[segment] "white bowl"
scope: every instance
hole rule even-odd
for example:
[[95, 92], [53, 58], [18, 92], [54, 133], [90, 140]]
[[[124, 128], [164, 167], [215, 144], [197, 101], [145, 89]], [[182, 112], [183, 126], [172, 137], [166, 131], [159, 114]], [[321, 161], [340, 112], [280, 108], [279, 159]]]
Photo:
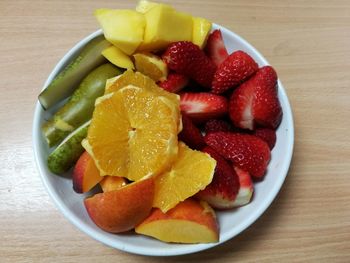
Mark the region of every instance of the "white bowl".
[[[43, 122], [52, 112], [44, 112], [38, 101], [35, 110], [33, 128], [33, 141], [35, 158], [43, 183], [49, 194], [61, 212], [77, 227], [91, 237], [111, 247], [132, 253], [155, 256], [169, 256], [186, 254], [201, 251], [218, 245], [234, 237], [251, 225], [267, 209], [278, 193], [285, 179], [291, 162], [294, 140], [294, 131], [292, 113], [288, 98], [280, 80], [278, 84], [279, 97], [283, 111], [283, 119], [277, 131], [277, 141], [273, 150], [267, 173], [263, 181], [256, 183], [254, 197], [251, 203], [243, 207], [234, 210], [223, 212], [216, 212], [220, 228], [220, 239], [218, 243], [202, 244], [168, 244], [145, 236], [133, 234], [110, 234], [98, 228], [90, 219], [82, 202], [90, 194], [78, 194], [73, 191], [71, 179], [52, 174], [48, 169], [46, 163], [47, 157], [50, 151], [41, 134], [40, 128]], [[253, 47], [238, 35], [221, 26], [213, 24], [214, 29], [220, 28], [229, 54], [234, 50], [242, 50], [251, 55], [260, 66], [269, 64], [265, 58]], [[50, 74], [44, 86], [45, 88], [78, 51], [91, 39], [103, 33], [100, 29], [79, 42], [63, 57]]]

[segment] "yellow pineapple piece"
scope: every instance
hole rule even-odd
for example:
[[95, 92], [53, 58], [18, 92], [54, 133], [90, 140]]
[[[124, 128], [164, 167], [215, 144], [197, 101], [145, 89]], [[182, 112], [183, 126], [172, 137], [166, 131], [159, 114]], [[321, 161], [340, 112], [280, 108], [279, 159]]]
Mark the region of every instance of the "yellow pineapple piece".
[[192, 16], [184, 13], [178, 12], [171, 7], [163, 4], [160, 4], [155, 6], [149, 10], [145, 13], [146, 25], [145, 29], [144, 40], [139, 47], [138, 50], [147, 51], [152, 51], [165, 49], [170, 43], [178, 41], [192, 41], [193, 25]]
[[106, 39], [125, 53], [125, 54], [130, 55], [134, 53], [134, 52], [143, 40], [144, 32], [146, 23], [144, 15], [136, 11], [130, 10], [97, 9], [94, 14], [100, 24], [103, 31]]
[[192, 42], [202, 48], [204, 47], [210, 31], [212, 26], [212, 23], [209, 21], [203, 18], [199, 17], [193, 17], [193, 37]]
[[102, 55], [113, 64], [121, 68], [130, 69], [134, 69], [134, 65], [130, 57], [123, 52], [118, 48], [115, 46], [111, 46], [102, 51]]
[[153, 2], [145, 0], [140, 0], [137, 5], [136, 7], [136, 11], [144, 14], [145, 13], [151, 9], [152, 8], [160, 4]]

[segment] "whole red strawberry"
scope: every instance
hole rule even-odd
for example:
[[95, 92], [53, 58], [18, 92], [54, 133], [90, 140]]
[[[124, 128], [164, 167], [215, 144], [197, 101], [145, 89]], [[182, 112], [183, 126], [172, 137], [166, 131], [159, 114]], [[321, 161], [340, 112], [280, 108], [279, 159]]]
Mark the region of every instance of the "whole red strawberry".
[[276, 139], [276, 131], [272, 129], [266, 128], [259, 128], [254, 131], [254, 135], [260, 138], [266, 142], [269, 146], [270, 149], [273, 149], [274, 145], [275, 147]]
[[232, 129], [231, 125], [227, 121], [219, 119], [211, 119], [205, 123], [204, 130], [206, 134], [210, 133], [211, 132], [217, 132], [221, 131], [226, 132], [232, 131]]
[[169, 73], [167, 79], [158, 83], [159, 86], [165, 90], [169, 92], [175, 93], [181, 90], [187, 85], [189, 81], [187, 77], [182, 74], [173, 73]]
[[206, 121], [210, 119], [220, 117], [224, 115], [228, 112], [228, 102], [226, 98], [222, 96], [206, 92], [184, 92], [180, 94], [180, 106], [181, 112], [186, 113], [193, 121], [197, 123], [201, 123]]
[[218, 66], [228, 57], [228, 53], [224, 44], [221, 32], [222, 31], [218, 29], [216, 30], [215, 30], [209, 35], [205, 49], [205, 51], [209, 58]]
[[182, 114], [182, 122], [183, 128], [181, 132], [180, 132], [178, 136], [180, 140], [187, 144], [190, 148], [198, 150], [202, 149], [206, 144], [205, 145], [204, 139], [199, 129], [194, 125], [192, 121], [186, 114]]
[[199, 47], [191, 42], [185, 41], [181, 41], [170, 44], [162, 56], [163, 60], [167, 65], [169, 69], [173, 70], [178, 73], [183, 74], [190, 78], [191, 78], [204, 87], [210, 88], [212, 83], [213, 77], [216, 70], [216, 66], [205, 54]]
[[212, 207], [220, 209], [228, 209], [234, 207], [236, 199], [236, 197], [240, 187], [239, 180], [238, 176], [230, 163], [229, 163], [214, 150], [210, 147], [205, 147], [202, 151], [208, 153], [217, 162], [213, 179], [211, 183], [203, 190], [197, 193], [196, 197], [209, 203]]
[[226, 159], [232, 161], [235, 166], [250, 173], [252, 176], [260, 178], [264, 175], [268, 164], [270, 159], [270, 150], [266, 142], [257, 137], [253, 135], [225, 132], [217, 132], [215, 133], [210, 133], [205, 136], [205, 141], [207, 145], [211, 147], [215, 150]]
[[220, 94], [226, 91], [231, 88], [235, 87], [254, 74], [258, 70], [258, 66], [251, 56], [246, 53], [242, 51], [236, 51], [230, 55], [220, 64], [215, 73], [212, 84], [212, 92], [216, 94]]
[[251, 130], [255, 129], [256, 124], [265, 127], [276, 129], [280, 123], [282, 118], [282, 109], [278, 98], [277, 81], [277, 75], [274, 69], [270, 66], [266, 66], [259, 69], [255, 75], [236, 89], [233, 92], [230, 99], [229, 110], [229, 115], [235, 126], [242, 128]]

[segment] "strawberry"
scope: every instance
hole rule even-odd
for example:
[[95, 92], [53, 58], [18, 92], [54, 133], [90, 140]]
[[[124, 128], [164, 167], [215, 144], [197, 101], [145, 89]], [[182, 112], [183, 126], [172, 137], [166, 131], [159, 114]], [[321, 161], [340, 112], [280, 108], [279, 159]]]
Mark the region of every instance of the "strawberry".
[[187, 77], [181, 74], [173, 73], [169, 73], [169, 74], [166, 80], [159, 82], [158, 85], [165, 90], [169, 92], [176, 93], [181, 90], [187, 85], [189, 81]]
[[205, 136], [205, 141], [207, 145], [211, 147], [215, 150], [226, 159], [231, 161], [236, 166], [250, 173], [252, 176], [260, 178], [264, 175], [270, 158], [270, 150], [266, 142], [259, 138], [253, 135], [244, 134], [227, 132], [216, 132], [214, 133], [210, 133]]
[[271, 150], [272, 150], [275, 145], [276, 141], [276, 134], [275, 130], [267, 128], [259, 128], [254, 131], [254, 135], [260, 138], [266, 142]]
[[222, 31], [218, 29], [216, 30], [215, 30], [209, 35], [205, 49], [205, 51], [209, 58], [218, 66], [228, 57], [228, 53], [224, 44], [221, 32]]
[[202, 151], [209, 154], [217, 162], [213, 179], [211, 183], [203, 190], [197, 193], [196, 197], [209, 203], [213, 207], [219, 209], [228, 209], [233, 207], [235, 203], [236, 197], [240, 187], [239, 183], [239, 179], [235, 171], [231, 165], [213, 149], [209, 147], [205, 147]]
[[251, 178], [248, 172], [238, 168], [239, 167], [234, 167], [234, 169], [238, 177], [239, 181], [239, 186], [240, 184], [239, 190], [233, 205], [235, 207], [241, 206], [245, 205], [249, 203], [253, 195], [254, 190], [254, 186]]
[[211, 132], [220, 132], [218, 131], [228, 132], [232, 130], [231, 124], [225, 121], [226, 120], [216, 119], [211, 119], [205, 123], [204, 130], [206, 134], [210, 133]]
[[169, 69], [173, 70], [178, 73], [182, 74], [194, 80], [199, 84], [206, 88], [210, 88], [212, 83], [213, 77], [216, 70], [216, 66], [205, 54], [199, 47], [191, 42], [185, 41], [181, 41], [179, 42], [175, 42], [169, 45], [162, 57]]
[[278, 98], [277, 89], [277, 75], [274, 69], [270, 66], [266, 66], [259, 69], [257, 73], [250, 79], [237, 88], [232, 94], [230, 99], [229, 112], [230, 117], [234, 125], [241, 128], [253, 130], [258, 123], [261, 126], [276, 129], [281, 121], [282, 117], [282, 109]]
[[183, 127], [182, 131], [178, 134], [180, 140], [187, 144], [190, 148], [198, 150], [202, 149], [205, 145], [204, 139], [200, 131], [194, 124], [190, 118], [184, 114], [182, 114], [182, 123]]
[[258, 66], [256, 62], [249, 55], [242, 51], [236, 51], [229, 55], [220, 65], [217, 69], [214, 76], [212, 84], [212, 92], [216, 94], [220, 94], [238, 85], [251, 76], [258, 70]]
[[180, 93], [180, 107], [181, 111], [187, 114], [193, 121], [197, 123], [201, 123], [206, 121], [212, 118], [216, 118], [222, 116], [226, 114], [228, 110], [228, 103], [226, 98], [222, 96], [204, 92], [195, 93], [189, 92]]

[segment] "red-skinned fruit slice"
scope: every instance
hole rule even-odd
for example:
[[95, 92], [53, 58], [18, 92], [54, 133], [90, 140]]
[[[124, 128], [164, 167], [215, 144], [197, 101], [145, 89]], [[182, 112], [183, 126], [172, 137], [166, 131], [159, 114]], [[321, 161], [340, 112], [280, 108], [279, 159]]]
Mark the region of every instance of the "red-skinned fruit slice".
[[254, 186], [251, 178], [248, 172], [245, 171], [236, 167], [234, 167], [234, 169], [238, 177], [240, 186], [238, 193], [234, 202], [233, 206], [236, 207], [242, 206], [247, 204], [251, 201], [253, 194], [254, 190]]
[[154, 182], [154, 178], [146, 178], [136, 182], [131, 183], [116, 190], [97, 194], [84, 200], [84, 204], [90, 217], [95, 224], [105, 231], [113, 233], [118, 233], [130, 230], [143, 221], [149, 214], [151, 210], [154, 196], [155, 185]]
[[85, 150], [82, 155], [79, 158], [74, 168], [72, 178], [73, 184], [73, 188], [76, 193], [84, 193], [89, 191], [103, 179], [102, 175], [101, 177], [99, 171], [95, 164], [94, 160], [91, 157]]
[[235, 126], [245, 129], [254, 130], [257, 124], [261, 126], [276, 129], [280, 123], [282, 118], [282, 109], [278, 98], [277, 89], [277, 75], [274, 69], [270, 66], [266, 66], [259, 69], [257, 73], [250, 79], [237, 88], [231, 95], [229, 107], [229, 114], [231, 119]]
[[226, 159], [231, 161], [237, 167], [249, 172], [253, 177], [261, 178], [265, 174], [267, 166], [270, 160], [270, 150], [266, 142], [259, 138], [253, 135], [244, 134], [227, 132], [218, 132], [214, 133], [210, 133], [205, 136], [205, 142], [217, 152]]
[[228, 103], [226, 98], [222, 96], [204, 92], [195, 93], [191, 92], [185, 92], [180, 94], [180, 107], [181, 111], [185, 113], [196, 123], [201, 123], [209, 120], [210, 119], [220, 117], [226, 114], [228, 110]]
[[274, 148], [276, 141], [276, 131], [272, 129], [266, 128], [259, 128], [254, 131], [254, 135], [260, 138], [266, 142], [271, 150]]
[[183, 89], [188, 84], [189, 80], [185, 75], [181, 74], [173, 73], [169, 73], [167, 79], [158, 83], [159, 86], [165, 90], [169, 92], [176, 93]]
[[207, 146], [202, 151], [207, 153], [213, 158], [217, 161], [214, 176], [212, 182], [203, 190], [197, 193], [196, 197], [200, 199], [205, 201], [214, 208], [221, 209], [228, 209], [234, 207], [236, 203], [237, 194], [240, 187], [239, 183], [239, 179], [236, 173], [231, 164], [227, 162], [227, 161], [211, 148]]
[[191, 42], [185, 41], [181, 41], [179, 42], [175, 42], [169, 45], [162, 57], [169, 69], [193, 79], [198, 83], [204, 87], [210, 88], [212, 83], [213, 77], [216, 70], [216, 66], [206, 55], [199, 47]]
[[211, 119], [205, 123], [204, 130], [206, 134], [207, 134], [211, 132], [220, 132], [220, 131], [224, 132], [228, 132], [232, 131], [232, 126], [227, 121], [219, 119]]
[[180, 140], [184, 142], [191, 148], [197, 150], [199, 150], [203, 148], [206, 144], [205, 144], [203, 136], [200, 131], [195, 125], [192, 121], [187, 115], [183, 113], [182, 116], [182, 123], [183, 127], [182, 131], [178, 134]]
[[205, 49], [205, 51], [209, 58], [218, 66], [228, 57], [228, 53], [224, 44], [223, 38], [222, 37], [221, 30], [217, 29], [218, 30], [215, 30], [209, 35]]
[[251, 76], [258, 70], [258, 66], [256, 62], [246, 53], [242, 51], [236, 51], [227, 57], [220, 65], [216, 71], [213, 79], [212, 86], [212, 92], [216, 94], [220, 94], [228, 90], [237, 86]]

